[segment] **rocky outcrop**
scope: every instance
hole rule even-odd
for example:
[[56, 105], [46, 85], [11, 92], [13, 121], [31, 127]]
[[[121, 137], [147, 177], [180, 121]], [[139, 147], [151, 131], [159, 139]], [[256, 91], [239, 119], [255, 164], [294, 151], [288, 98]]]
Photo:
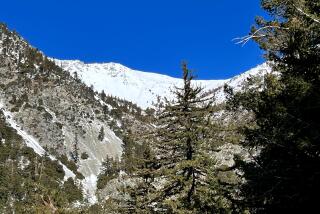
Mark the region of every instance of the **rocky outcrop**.
[[[85, 177], [83, 185], [88, 187], [89, 191], [95, 190], [94, 183], [95, 178], [99, 173], [101, 163], [105, 157], [117, 157], [121, 156], [122, 150], [122, 142], [108, 126], [108, 122], [109, 117], [103, 113], [103, 105], [95, 99], [95, 92], [83, 84], [72, 77], [45, 57], [42, 53], [28, 45], [23, 39], [16, 34], [11, 32], [4, 25], [0, 25], [0, 97], [5, 109], [11, 112], [16, 123], [27, 133], [33, 136], [39, 143], [44, 148], [52, 155], [59, 159], [63, 156], [70, 160], [75, 157], [79, 172]], [[99, 131], [102, 127], [104, 131], [103, 139], [98, 139]], [[83, 153], [88, 154], [85, 159], [80, 158]]]

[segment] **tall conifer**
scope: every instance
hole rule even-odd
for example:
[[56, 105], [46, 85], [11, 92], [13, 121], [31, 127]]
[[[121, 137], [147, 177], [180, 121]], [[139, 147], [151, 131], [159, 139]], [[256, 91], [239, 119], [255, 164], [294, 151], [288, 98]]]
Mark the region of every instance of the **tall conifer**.
[[[214, 176], [214, 162], [208, 151], [212, 142], [211, 135], [211, 124], [212, 106], [213, 98], [204, 92], [202, 87], [192, 85], [192, 80], [195, 78], [185, 64], [183, 64], [183, 84], [182, 88], [176, 87], [175, 94], [175, 100], [168, 102], [158, 115], [158, 121], [154, 132], [149, 136], [148, 141], [149, 145], [152, 146], [153, 156], [151, 150], [146, 150], [145, 157], [142, 161], [144, 163], [137, 173], [139, 181], [133, 193], [134, 200], [142, 203], [135, 205], [135, 209], [140, 208], [139, 212], [147, 210], [158, 213], [190, 213], [213, 212], [220, 205], [214, 201], [219, 199], [216, 180]], [[144, 190], [143, 194], [139, 194], [142, 186]]]
[[320, 179], [320, 120], [318, 116], [320, 111], [320, 2], [312, 0], [262, 0], [262, 6], [273, 18], [269, 21], [257, 17], [257, 26], [252, 29], [251, 35], [245, 38], [245, 42], [252, 38], [257, 41], [261, 48], [266, 51], [267, 60], [271, 61], [270, 65], [278, 74], [265, 76], [265, 85], [257, 91], [251, 87], [244, 93], [235, 94], [231, 103], [241, 106], [254, 113], [256, 125], [254, 128], [246, 128], [244, 133], [246, 137], [245, 144], [248, 148], [257, 149], [258, 155], [249, 163], [242, 163], [242, 168], [247, 182], [242, 187], [242, 192], [245, 204], [253, 212], [263, 213], [296, 212], [305, 213], [308, 209], [317, 208], [317, 200], [320, 187], [319, 183]]

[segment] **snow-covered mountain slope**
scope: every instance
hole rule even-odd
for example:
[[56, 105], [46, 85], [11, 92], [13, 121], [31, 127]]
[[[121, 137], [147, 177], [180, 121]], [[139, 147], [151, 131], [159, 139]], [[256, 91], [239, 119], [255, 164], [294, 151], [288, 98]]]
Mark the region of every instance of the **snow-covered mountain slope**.
[[[99, 92], [103, 90], [106, 94], [118, 97], [134, 103], [144, 109], [151, 106], [157, 102], [158, 97], [165, 97], [171, 99], [173, 98], [172, 89], [176, 86], [180, 87], [183, 83], [181, 79], [175, 78], [165, 75], [155, 73], [145, 72], [134, 70], [117, 63], [97, 63], [87, 64], [78, 60], [60, 60], [54, 59], [54, 62], [72, 75], [80, 78], [88, 87], [93, 86], [93, 89]], [[217, 90], [217, 96], [218, 102], [223, 101], [225, 97], [222, 88], [223, 84], [228, 84], [238, 89], [244, 81], [251, 75], [258, 75], [269, 71], [267, 64], [263, 64], [233, 78], [224, 80], [195, 80], [194, 84], [203, 86], [207, 90]]]
[[[86, 193], [90, 198], [89, 202], [95, 202], [96, 181], [101, 169], [101, 165], [106, 157], [121, 157], [123, 148], [122, 141], [113, 131], [108, 123], [112, 118], [104, 110], [103, 105], [94, 98], [95, 94], [84, 84], [77, 81], [47, 58], [44, 54], [33, 48], [21, 37], [17, 34], [8, 30], [6, 26], [0, 23], [0, 106], [3, 110], [9, 124], [23, 139], [27, 146], [32, 148], [37, 154], [41, 155], [46, 151], [50, 154], [50, 158], [60, 161], [68, 177], [84, 178], [81, 183]], [[98, 137], [102, 129], [104, 137]]]
[[[170, 99], [173, 97], [172, 90], [176, 86], [182, 86], [183, 80], [160, 74], [139, 71], [128, 68], [120, 64], [114, 63], [100, 63], [87, 64], [77, 60], [54, 60], [57, 65], [68, 71], [73, 75], [77, 75], [87, 86], [93, 86], [94, 90], [101, 92], [103, 89], [106, 94], [118, 97], [134, 103], [144, 109], [152, 106], [152, 104], [156, 103], [158, 96], [162, 97], [166, 97]], [[223, 85], [228, 80], [195, 80], [194, 84], [200, 85], [208, 89], [213, 89]]]
[[[264, 63], [260, 65], [259, 65], [254, 68], [251, 69], [232, 78], [225, 81], [224, 83], [229, 86], [233, 88], [235, 91], [239, 91], [243, 89], [242, 88], [246, 80], [251, 76], [256, 77], [260, 76], [261, 77], [266, 74], [271, 72], [271, 67], [267, 64], [269, 63]], [[218, 102], [223, 102], [226, 98], [226, 96], [224, 92], [224, 88], [222, 87], [218, 87], [215, 92], [215, 96]]]

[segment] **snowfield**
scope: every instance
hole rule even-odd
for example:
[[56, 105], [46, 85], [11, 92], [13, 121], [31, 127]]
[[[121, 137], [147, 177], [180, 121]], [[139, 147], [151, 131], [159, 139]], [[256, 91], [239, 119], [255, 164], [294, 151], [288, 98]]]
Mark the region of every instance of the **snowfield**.
[[[154, 73], [134, 70], [117, 63], [97, 63], [87, 64], [78, 60], [60, 60], [54, 59], [54, 62], [68, 72], [73, 76], [77, 75], [88, 87], [93, 86], [94, 90], [100, 92], [103, 90], [106, 94], [121, 98], [134, 103], [144, 109], [150, 107], [157, 102], [158, 97], [166, 97], [172, 100], [174, 86], [182, 86], [183, 82], [182, 79], [175, 78], [165, 75]], [[200, 85], [207, 89], [214, 89], [223, 85], [227, 80], [195, 80], [193, 84]]]
[[[65, 60], [51, 59], [60, 67], [69, 72], [72, 76], [76, 76], [88, 86], [99, 92], [103, 90], [106, 94], [121, 98], [134, 103], [143, 109], [154, 106], [153, 104], [157, 103], [158, 97], [171, 99], [175, 98], [172, 92], [175, 86], [179, 87], [183, 85], [182, 79], [170, 77], [170, 76], [154, 73], [134, 70], [117, 63], [85, 63], [78, 60]], [[194, 80], [193, 84], [202, 86], [207, 90], [213, 90], [217, 89], [217, 102], [221, 102], [225, 100], [222, 85], [227, 84], [238, 89], [246, 78], [247, 78], [251, 75], [263, 74], [270, 71], [269, 66], [265, 63], [230, 79], [220, 80]]]

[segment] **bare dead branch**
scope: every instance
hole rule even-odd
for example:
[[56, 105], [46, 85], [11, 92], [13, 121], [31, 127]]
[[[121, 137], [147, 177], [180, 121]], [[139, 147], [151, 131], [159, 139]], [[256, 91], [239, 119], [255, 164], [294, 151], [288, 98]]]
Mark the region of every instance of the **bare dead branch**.
[[317, 19], [311, 15], [305, 12], [300, 8], [295, 5], [294, 6], [298, 12], [299, 12], [303, 15], [309, 18], [315, 22], [319, 24], [320, 24], [320, 20]]
[[50, 210], [52, 214], [55, 214], [57, 211], [58, 210], [54, 205], [50, 196], [48, 196], [48, 200], [45, 200], [43, 195], [41, 195], [41, 198], [43, 203], [48, 209], [49, 210]]
[[285, 28], [278, 26], [265, 26], [263, 27], [262, 27], [258, 29], [254, 32], [252, 34], [241, 37], [235, 38], [231, 41], [235, 41], [237, 45], [238, 44], [242, 44], [242, 46], [243, 46], [251, 40], [251, 39], [258, 38], [266, 37], [267, 35], [260, 32], [266, 29], [271, 28], [284, 29], [286, 30], [290, 28]]

